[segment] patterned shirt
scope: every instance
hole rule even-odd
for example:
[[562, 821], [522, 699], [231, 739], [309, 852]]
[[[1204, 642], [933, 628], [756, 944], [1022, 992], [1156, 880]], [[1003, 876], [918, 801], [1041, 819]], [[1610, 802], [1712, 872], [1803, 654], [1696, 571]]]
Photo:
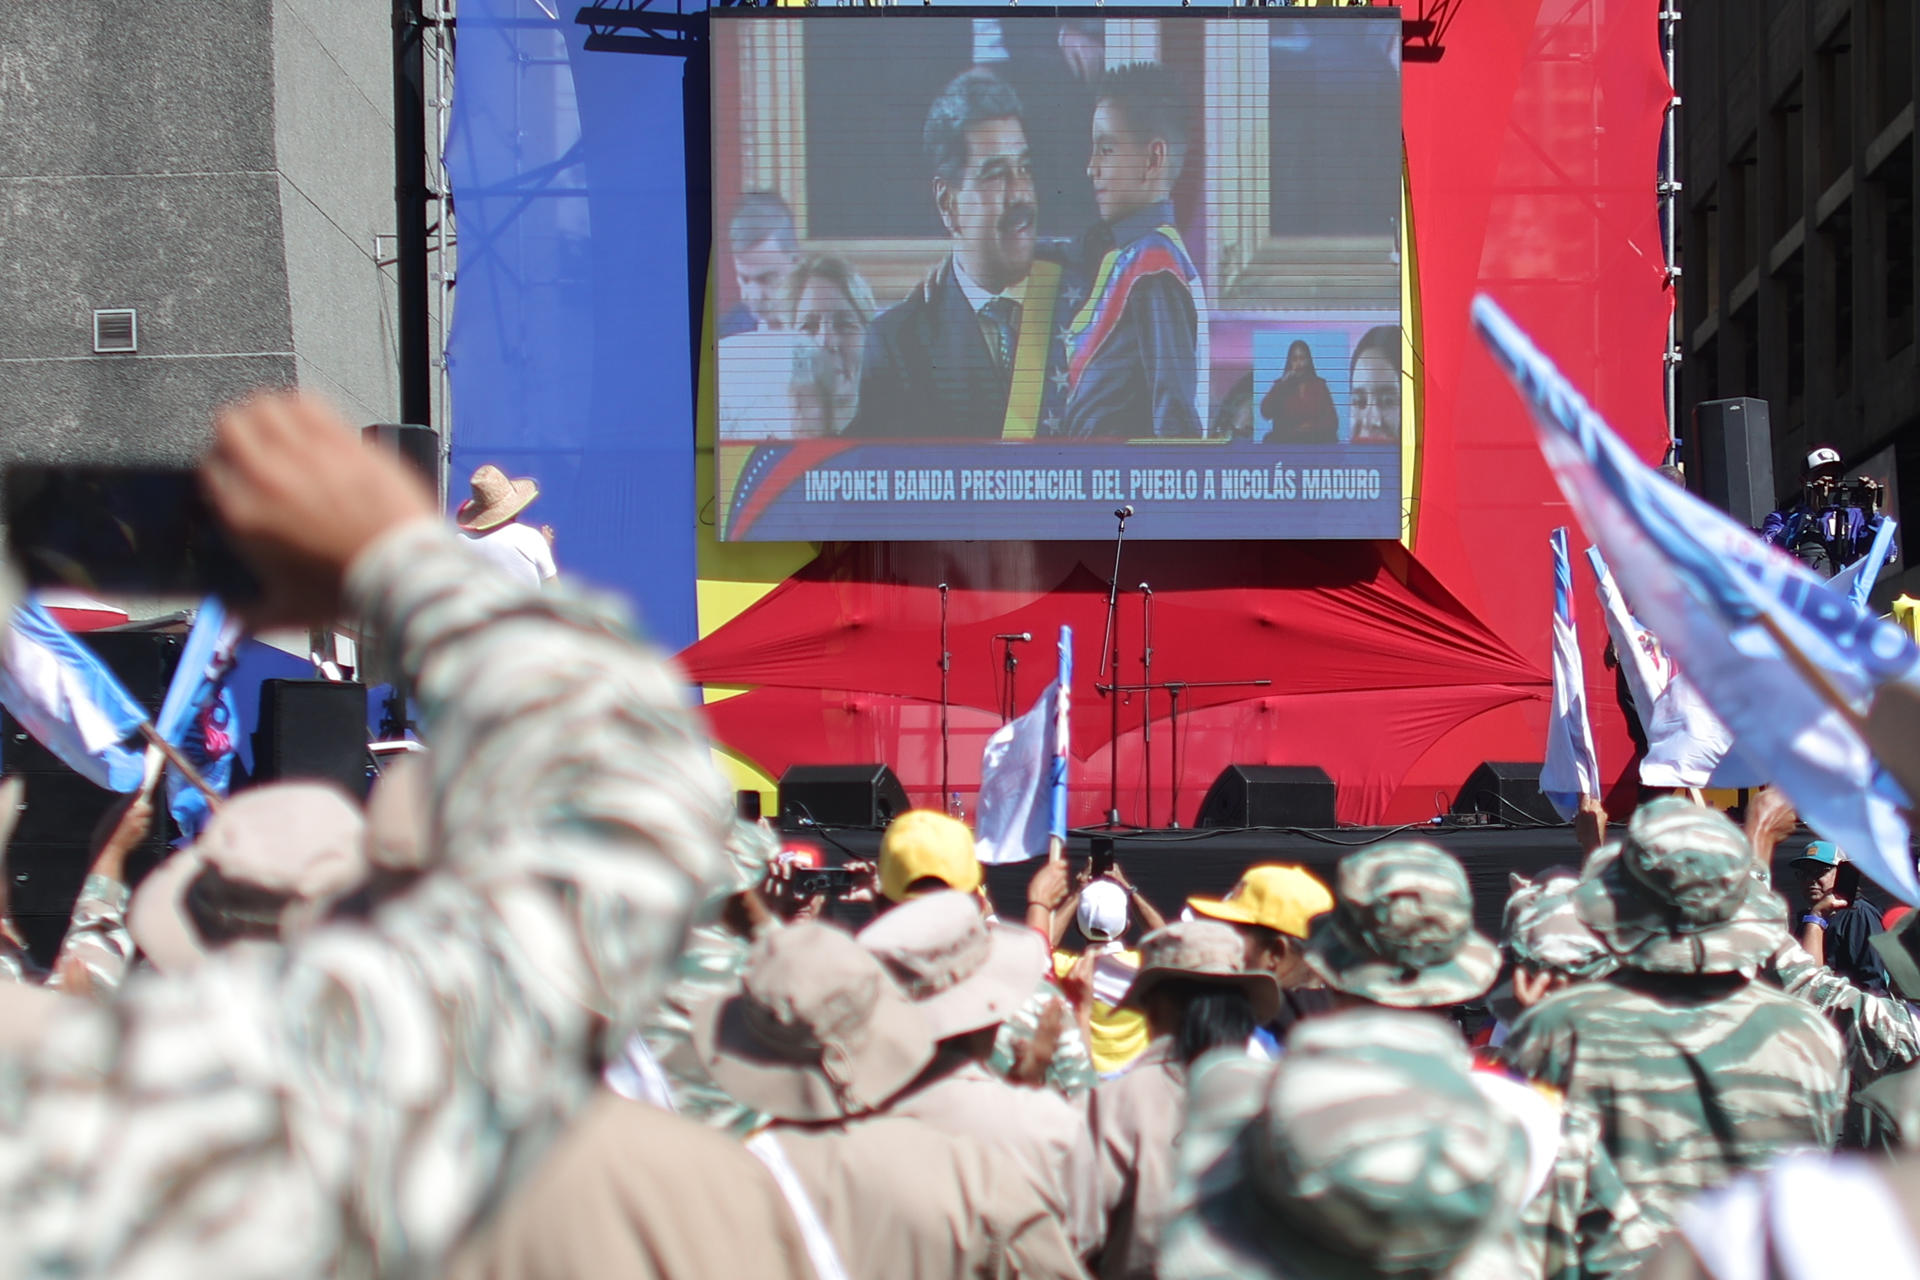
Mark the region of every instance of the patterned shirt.
[[0, 980], [23, 984], [42, 984], [57, 991], [69, 985], [65, 975], [75, 963], [85, 971], [89, 995], [108, 996], [121, 987], [131, 966], [134, 947], [125, 921], [130, 892], [124, 882], [92, 873], [85, 880], [51, 972], [41, 969], [20, 945], [0, 933]]
[[[1533, 1006], [1516, 1025], [1501, 1052], [1511, 1066], [1564, 1092], [1570, 1112], [1596, 1119], [1602, 1143], [1623, 1188], [1638, 1201], [1644, 1221], [1657, 1230], [1671, 1229], [1676, 1212], [1695, 1194], [1794, 1147], [1833, 1145], [1846, 1093], [1840, 1039], [1819, 1015], [1793, 996], [1736, 975], [1679, 978], [1624, 972], [1566, 989]], [[1582, 1234], [1582, 1255], [1587, 1268], [1599, 1274], [1603, 1258], [1627, 1275], [1645, 1256], [1620, 1257], [1618, 1224], [1609, 1220]]]
[[323, 926], [288, 947], [240, 943], [186, 976], [136, 975], [116, 1003], [62, 1002], [31, 1052], [0, 1060], [0, 1218], [8, 1229], [0, 1276], [284, 1277], [435, 1275], [449, 1250], [531, 1165], [593, 1087], [592, 1058], [624, 1042], [657, 991], [707, 881], [717, 878], [729, 805], [674, 670], [631, 640], [610, 610], [563, 589], [541, 592], [481, 570], [450, 533], [424, 520], [383, 537], [352, 566], [347, 598], [413, 675], [432, 750], [434, 871], [363, 923]]

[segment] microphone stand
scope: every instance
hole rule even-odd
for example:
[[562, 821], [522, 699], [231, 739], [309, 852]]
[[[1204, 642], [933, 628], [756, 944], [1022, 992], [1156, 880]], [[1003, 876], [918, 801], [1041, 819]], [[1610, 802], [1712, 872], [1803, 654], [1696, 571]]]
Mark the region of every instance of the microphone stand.
[[1018, 640], [1004, 636], [999, 638], [1003, 646], [1003, 669], [1005, 680], [1002, 709], [1003, 724], [1011, 720], [1018, 713], [1017, 690], [1017, 675], [1018, 661], [1014, 647]]
[[1127, 520], [1132, 508], [1124, 507], [1116, 511], [1117, 525], [1113, 570], [1110, 577], [1102, 651], [1102, 664], [1098, 674], [1106, 676], [1111, 662], [1111, 673], [1105, 686], [1096, 681], [1095, 689], [1110, 698], [1110, 802], [1106, 824], [1111, 829], [1121, 825], [1118, 801], [1119, 675], [1119, 637], [1117, 629], [1118, 579]]
[[940, 638], [941, 702], [940, 713], [942, 800], [942, 809], [951, 813], [953, 794], [950, 787], [950, 677], [951, 655], [949, 644], [949, 583], [943, 582], [937, 585], [940, 596]]
[[1151, 667], [1153, 652], [1152, 641], [1153, 591], [1149, 583], [1143, 582], [1137, 588], [1143, 596], [1143, 614], [1142, 687], [1148, 691], [1143, 699], [1143, 770], [1145, 778], [1144, 795], [1144, 823], [1147, 830], [1153, 829], [1151, 722], [1151, 690], [1153, 686]]
[[[1173, 810], [1168, 830], [1180, 830], [1178, 803], [1180, 780], [1178, 719], [1179, 715], [1179, 698], [1184, 691], [1201, 688], [1262, 688], [1271, 686], [1272, 680], [1263, 678], [1251, 680], [1191, 681], [1175, 681], [1109, 686], [1119, 693], [1142, 692], [1149, 702], [1154, 692], [1164, 690], [1170, 695], [1170, 728], [1172, 763], [1171, 798]], [[1151, 772], [1147, 779], [1149, 795], [1151, 788]]]

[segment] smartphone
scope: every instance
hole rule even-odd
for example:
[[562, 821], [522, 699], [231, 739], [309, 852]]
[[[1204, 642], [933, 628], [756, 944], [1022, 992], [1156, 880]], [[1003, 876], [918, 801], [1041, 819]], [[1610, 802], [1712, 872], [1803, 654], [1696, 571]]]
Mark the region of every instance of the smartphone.
[[856, 873], [847, 868], [796, 869], [792, 880], [794, 897], [803, 900], [818, 896], [837, 898], [855, 887], [857, 879]]
[[1115, 862], [1114, 843], [1112, 837], [1096, 836], [1091, 839], [1089, 876], [1093, 879], [1097, 879], [1111, 872]]
[[213, 594], [232, 604], [245, 604], [259, 597], [259, 582], [233, 549], [201, 491], [196, 473], [190, 470], [18, 464], [5, 471], [4, 492], [8, 552], [30, 587], [68, 587], [92, 594], [195, 598]]

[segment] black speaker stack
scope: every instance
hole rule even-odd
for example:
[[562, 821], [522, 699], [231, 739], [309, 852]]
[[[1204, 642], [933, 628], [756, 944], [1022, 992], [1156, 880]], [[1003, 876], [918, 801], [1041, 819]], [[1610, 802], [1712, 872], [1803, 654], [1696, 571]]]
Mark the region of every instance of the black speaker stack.
[[1702, 402], [1694, 410], [1692, 425], [1685, 439], [1687, 487], [1710, 504], [1726, 512], [1750, 528], [1758, 528], [1776, 505], [1768, 402], [1752, 397]]
[[1336, 827], [1336, 785], [1324, 770], [1313, 766], [1232, 765], [1223, 770], [1211, 786], [1198, 812], [1197, 828], [1301, 828], [1324, 829]]
[[260, 684], [260, 718], [253, 739], [253, 778], [256, 782], [310, 780], [336, 783], [357, 799], [365, 799], [370, 787], [367, 727], [367, 691], [364, 683], [292, 679], [267, 679]]
[[1492, 823], [1514, 825], [1562, 825], [1562, 821], [1549, 800], [1540, 792], [1539, 777], [1542, 766], [1536, 762], [1485, 762], [1473, 772], [1457, 794], [1452, 811], [1456, 814], [1477, 814], [1485, 816]]
[[779, 779], [779, 808], [781, 829], [791, 832], [811, 826], [861, 828], [880, 828], [911, 807], [903, 787], [889, 766], [881, 764], [855, 764], [847, 765], [797, 765], [789, 767]]
[[[11, 715], [0, 713], [0, 768], [25, 783], [24, 807], [6, 852], [10, 909], [35, 961], [51, 965], [89, 867], [91, 834], [101, 819], [121, 798], [74, 772], [31, 737]], [[177, 662], [183, 637], [165, 632], [90, 632], [80, 640], [99, 657], [150, 716], [156, 715]], [[158, 803], [154, 831], [128, 861], [129, 880], [136, 881], [165, 856], [168, 844], [177, 833], [163, 805]]]

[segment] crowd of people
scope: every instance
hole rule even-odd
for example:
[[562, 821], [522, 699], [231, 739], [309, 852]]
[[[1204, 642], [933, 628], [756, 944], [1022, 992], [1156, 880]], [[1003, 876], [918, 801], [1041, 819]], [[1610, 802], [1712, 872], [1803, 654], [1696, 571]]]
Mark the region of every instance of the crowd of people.
[[[1514, 880], [1498, 943], [1478, 933], [1466, 873], [1437, 845], [1394, 839], [1348, 853], [1326, 882], [1300, 866], [1251, 866], [1229, 893], [1161, 913], [1116, 866], [1037, 860], [1019, 916], [996, 909], [966, 825], [930, 810], [895, 818], [872, 865], [854, 869], [873, 917], [854, 933], [796, 876], [769, 827], [736, 819], [680, 679], [604, 599], [491, 561], [440, 521], [417, 484], [313, 400], [281, 394], [225, 411], [203, 476], [215, 510], [264, 585], [254, 623], [357, 621], [388, 645], [418, 691], [426, 751], [383, 775], [365, 809], [315, 783], [262, 785], [225, 802], [201, 837], [128, 893], [125, 859], [153, 817], [140, 795], [110, 816], [59, 960], [42, 972], [7, 931], [0, 1025], [0, 1276], [433, 1276], [494, 1280], [635, 1276], [839, 1280], [921, 1277], [1225, 1278], [1818, 1276], [1871, 1262], [1873, 1275], [1920, 1275], [1920, 1175], [1893, 1155], [1920, 1138], [1920, 924], [1876, 928], [1831, 845], [1807, 850], [1795, 908], [1772, 889], [1768, 867], [1796, 817], [1777, 793], [1758, 792], [1742, 826], [1684, 797], [1645, 802], [1614, 834], [1588, 805], [1573, 866]], [[509, 520], [532, 496], [489, 481], [488, 519]], [[1836, 1196], [1862, 1210], [1835, 1226]]]

